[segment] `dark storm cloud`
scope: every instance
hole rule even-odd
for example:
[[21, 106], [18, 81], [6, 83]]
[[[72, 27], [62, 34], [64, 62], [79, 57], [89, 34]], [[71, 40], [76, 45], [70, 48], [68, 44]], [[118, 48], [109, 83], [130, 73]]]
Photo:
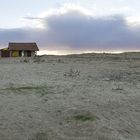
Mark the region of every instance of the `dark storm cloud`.
[[[58, 14], [49, 16], [43, 19], [43, 21], [41, 17], [41, 20], [46, 28], [39, 30], [35, 28], [33, 29], [14, 29], [0, 30], [0, 42], [4, 44], [9, 42], [10, 41], [35, 41], [40, 44], [39, 45], [43, 47], [50, 48], [58, 49], [62, 47], [68, 47], [71, 49], [75, 49], [79, 50], [84, 49], [98, 49], [98, 50], [102, 49], [106, 50], [111, 49], [140, 49], [140, 27], [138, 26], [129, 26], [126, 21], [124, 17], [120, 16], [112, 16], [96, 18], [92, 16], [86, 15], [78, 11], [73, 10], [63, 14]], [[29, 17], [29, 19], [31, 19], [36, 20], [34, 19], [40, 20], [40, 18], [35, 18]]]
[[66, 14], [53, 16], [46, 19], [46, 25], [47, 25], [49, 29], [47, 33], [48, 33], [50, 39], [47, 41], [51, 44], [56, 45], [62, 45], [69, 46], [73, 48], [95, 48], [103, 49], [118, 48], [139, 48], [140, 42], [140, 28], [138, 27], [133, 28], [135, 27], [128, 26], [124, 18], [120, 16], [115, 16], [100, 18], [96, 18], [89, 16], [84, 15], [80, 13], [71, 12]]

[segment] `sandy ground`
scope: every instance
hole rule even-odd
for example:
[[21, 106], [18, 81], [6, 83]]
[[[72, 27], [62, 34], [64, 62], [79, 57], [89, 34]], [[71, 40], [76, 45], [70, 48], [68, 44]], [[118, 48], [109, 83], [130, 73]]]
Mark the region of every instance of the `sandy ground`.
[[140, 140], [140, 53], [127, 53], [119, 55], [95, 54], [78, 55], [64, 56], [44, 56], [36, 58], [0, 58], [0, 140]]

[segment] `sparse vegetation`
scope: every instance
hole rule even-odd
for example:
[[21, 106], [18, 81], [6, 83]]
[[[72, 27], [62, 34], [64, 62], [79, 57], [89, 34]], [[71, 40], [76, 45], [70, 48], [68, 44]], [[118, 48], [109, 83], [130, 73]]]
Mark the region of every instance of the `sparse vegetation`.
[[24, 59], [23, 62], [28, 63], [29, 61], [30, 60]]
[[92, 117], [94, 116], [90, 116], [89, 114], [84, 115], [81, 114], [73, 116], [73, 118], [77, 121], [83, 121], [81, 122], [88, 121], [92, 121], [96, 119]]
[[11, 87], [8, 87], [2, 90], [9, 91], [10, 91], [14, 93], [19, 93], [17, 94], [22, 93], [32, 93], [32, 91], [35, 91], [33, 93], [36, 93], [43, 96], [44, 95], [48, 94], [53, 93], [52, 91], [52, 87], [42, 86], [22, 86], [18, 87], [14, 86], [9, 86]]
[[81, 113], [83, 112], [79, 113], [77, 113], [70, 118], [70, 120], [75, 121], [83, 122], [90, 121], [95, 121], [97, 118], [98, 117], [88, 112], [84, 113], [86, 112]]
[[25, 58], [23, 59], [21, 59], [20, 62], [25, 63], [29, 63], [29, 59]]
[[47, 133], [43, 132], [40, 132], [36, 134], [34, 138], [30, 139], [33, 140], [49, 140]]
[[[109, 140], [132, 139], [140, 139], [140, 113], [139, 115], [140, 109], [140, 71], [139, 67], [129, 68], [129, 64], [128, 60], [111, 60], [111, 57], [105, 58], [105, 61], [102, 57], [78, 56], [74, 58], [65, 56], [47, 56], [39, 57], [39, 59], [45, 59], [44, 64], [39, 60], [39, 62], [32, 62], [37, 58], [7, 58], [0, 61], [1, 65], [0, 70], [0, 120], [1, 118], [0, 126], [1, 130], [0, 135], [5, 140], [9, 139], [16, 140], [14, 139], [43, 140], [88, 140], [86, 139]], [[25, 59], [29, 60], [29, 63], [19, 62]], [[138, 60], [134, 61], [134, 63], [137, 61], [138, 66]]]
[[79, 70], [75, 70], [71, 68], [68, 72], [64, 73], [64, 76], [67, 77], [72, 77], [72, 78], [80, 76], [80, 71]]
[[109, 75], [108, 76], [109, 81], [121, 81], [122, 80], [124, 75], [120, 72], [121, 73], [117, 72], [119, 73], [112, 73]]
[[35, 90], [47, 88], [44, 86], [24, 86], [22, 87], [10, 87], [3, 89], [6, 90], [34, 90], [35, 88]]
[[40, 58], [42, 57], [37, 56], [35, 57], [34, 58], [33, 62], [36, 63], [40, 63], [45, 62], [45, 59]]
[[58, 59], [57, 62], [59, 63], [63, 63], [65, 62], [61, 59]]
[[140, 61], [130, 61], [128, 65], [130, 69], [131, 68], [140, 68]]
[[108, 81], [113, 82], [111, 81], [118, 82], [125, 82], [123, 81], [131, 82], [132, 77], [132, 73], [133, 75], [134, 73], [126, 71], [112, 71], [109, 73], [103, 75], [106, 77], [103, 77], [104, 81]]
[[124, 90], [122, 86], [120, 85], [116, 85], [116, 86], [112, 88], [112, 90], [121, 91], [123, 91]]

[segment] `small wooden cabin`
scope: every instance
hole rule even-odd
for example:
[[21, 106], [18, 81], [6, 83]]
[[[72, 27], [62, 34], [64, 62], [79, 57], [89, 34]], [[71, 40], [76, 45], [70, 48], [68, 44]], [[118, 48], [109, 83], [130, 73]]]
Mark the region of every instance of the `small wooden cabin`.
[[9, 43], [8, 48], [2, 49], [1, 49], [0, 53], [1, 51], [1, 57], [30, 57], [35, 56], [37, 51], [39, 51], [38, 47], [36, 43]]

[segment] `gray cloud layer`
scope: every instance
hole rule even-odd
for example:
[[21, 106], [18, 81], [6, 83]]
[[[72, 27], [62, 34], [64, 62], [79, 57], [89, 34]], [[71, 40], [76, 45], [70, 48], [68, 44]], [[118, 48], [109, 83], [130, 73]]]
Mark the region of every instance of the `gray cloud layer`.
[[[67, 47], [71, 49], [76, 49], [80, 50], [82, 49], [89, 50], [87, 49], [93, 50], [97, 49], [100, 50], [119, 49], [130, 50], [128, 49], [135, 50], [140, 50], [140, 27], [138, 26], [129, 26], [125, 20], [124, 17], [120, 16], [112, 16], [108, 17], [96, 18], [91, 16], [85, 15], [78, 11], [70, 11], [64, 14], [54, 15], [44, 18], [42, 21], [44, 25], [45, 29], [39, 30], [35, 28], [26, 29], [22, 28], [16, 29], [6, 29], [8, 30], [2, 29], [0, 31], [0, 45], [4, 44], [4, 45], [8, 43], [10, 41], [17, 41], [15, 42], [24, 41], [22, 42], [31, 41], [36, 41], [42, 48], [44, 47], [47, 49], [60, 49]], [[37, 18], [31, 18], [33, 20]]]

